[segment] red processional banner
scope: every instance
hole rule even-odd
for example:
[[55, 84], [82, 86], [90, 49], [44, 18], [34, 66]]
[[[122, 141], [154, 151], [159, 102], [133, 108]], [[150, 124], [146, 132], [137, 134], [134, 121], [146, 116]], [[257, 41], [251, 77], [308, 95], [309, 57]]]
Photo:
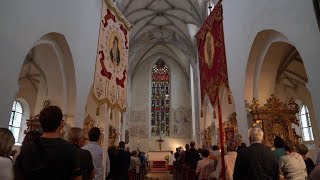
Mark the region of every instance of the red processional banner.
[[130, 24], [125, 18], [117, 7], [113, 4], [112, 0], [103, 0], [102, 5], [102, 9], [98, 43], [96, 59], [95, 75], [94, 77], [93, 92], [94, 96], [100, 104], [105, 103], [112, 109], [116, 108], [122, 112], [126, 111], [127, 97], [127, 72], [128, 68], [129, 36], [129, 31], [131, 28]]
[[[219, 131], [220, 135], [221, 155], [221, 168], [222, 166], [221, 175], [222, 179], [225, 180], [225, 176], [224, 145], [224, 138], [222, 118], [222, 112], [220, 104], [219, 92], [219, 88], [223, 86], [229, 91], [228, 100], [230, 104], [231, 102], [228, 79], [226, 59], [225, 45], [224, 41], [223, 18], [222, 5], [220, 0], [207, 18], [205, 22], [201, 27], [196, 36], [198, 47], [200, 78], [201, 95], [201, 99], [202, 105], [207, 95], [213, 108], [217, 100], [218, 111], [219, 115]], [[234, 135], [229, 131], [225, 131], [228, 132], [227, 138], [230, 138]]]
[[197, 33], [196, 36], [198, 47], [199, 63], [200, 75], [201, 97], [201, 103], [207, 95], [213, 108], [217, 99], [219, 86], [220, 87], [224, 85], [229, 92], [229, 87], [227, 69], [225, 47], [224, 39], [223, 22], [222, 4], [219, 2], [207, 18], [205, 22]]

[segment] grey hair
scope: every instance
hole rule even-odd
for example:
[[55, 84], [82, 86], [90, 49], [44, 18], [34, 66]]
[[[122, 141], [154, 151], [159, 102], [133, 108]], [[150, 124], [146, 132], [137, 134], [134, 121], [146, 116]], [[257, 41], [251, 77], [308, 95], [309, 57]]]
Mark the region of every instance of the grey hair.
[[83, 130], [81, 128], [75, 127], [71, 127], [73, 128], [69, 129], [68, 136], [68, 141], [73, 143], [77, 143], [77, 141], [80, 137], [84, 136]]
[[248, 130], [248, 134], [251, 139], [252, 142], [260, 142], [260, 144], [263, 140], [263, 134], [264, 134], [262, 130], [259, 128], [258, 128], [254, 127], [256, 128], [251, 128]]

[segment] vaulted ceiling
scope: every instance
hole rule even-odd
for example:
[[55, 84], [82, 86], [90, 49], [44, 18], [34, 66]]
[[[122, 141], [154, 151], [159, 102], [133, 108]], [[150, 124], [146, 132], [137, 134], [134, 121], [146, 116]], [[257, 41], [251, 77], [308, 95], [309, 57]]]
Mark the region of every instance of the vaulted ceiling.
[[288, 45], [287, 51], [287, 55], [282, 60], [278, 69], [277, 74], [277, 79], [282, 81], [285, 85], [295, 88], [300, 84], [306, 85], [304, 84], [308, 83], [308, 79], [304, 65], [303, 61], [299, 53], [296, 48], [290, 45]]
[[154, 54], [163, 54], [174, 58], [183, 67], [186, 72], [188, 72], [190, 64], [193, 64], [196, 60], [196, 45], [194, 40], [194, 36], [198, 28], [200, 27], [206, 16], [206, 11], [205, 0], [116, 0], [117, 7], [119, 8], [132, 25], [133, 27], [130, 33], [130, 47], [129, 58], [130, 64], [129, 68], [137, 65], [152, 55], [150, 52]]
[[148, 31], [155, 29], [170, 29], [178, 33], [182, 36], [186, 38], [190, 38], [187, 25], [189, 24], [193, 24], [199, 27], [203, 21], [203, 17], [200, 13], [200, 6], [199, 1], [195, 0], [124, 0], [119, 3], [119, 7], [125, 16], [132, 24], [134, 28], [131, 30], [130, 37], [131, 41], [133, 41], [140, 35]]

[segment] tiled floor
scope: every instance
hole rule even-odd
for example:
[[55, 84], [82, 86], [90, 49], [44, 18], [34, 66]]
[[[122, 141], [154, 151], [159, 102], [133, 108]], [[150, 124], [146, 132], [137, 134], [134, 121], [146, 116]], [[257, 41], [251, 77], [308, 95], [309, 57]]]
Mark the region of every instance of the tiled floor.
[[149, 180], [173, 180], [173, 174], [171, 174], [168, 172], [150, 172], [146, 175], [146, 179]]

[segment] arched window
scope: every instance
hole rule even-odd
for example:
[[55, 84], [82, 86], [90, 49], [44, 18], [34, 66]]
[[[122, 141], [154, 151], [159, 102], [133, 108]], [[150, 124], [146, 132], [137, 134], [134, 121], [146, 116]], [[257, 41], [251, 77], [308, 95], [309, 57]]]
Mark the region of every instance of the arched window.
[[22, 121], [23, 109], [21, 103], [18, 101], [14, 101], [12, 108], [12, 110], [9, 124], [9, 128], [12, 132], [14, 136], [15, 140], [15, 142], [17, 142], [19, 141], [19, 137], [21, 122]]
[[151, 135], [154, 136], [169, 136], [169, 128], [170, 106], [170, 76], [169, 69], [167, 65], [164, 61], [160, 59], [153, 65], [152, 70], [152, 83], [151, 106]]
[[320, 0], [313, 0], [314, 9], [316, 18], [318, 23], [319, 31], [320, 29]]
[[305, 105], [303, 105], [300, 111], [300, 117], [302, 132], [303, 140], [306, 141], [310, 141], [314, 140], [311, 124], [310, 117], [308, 109]]

